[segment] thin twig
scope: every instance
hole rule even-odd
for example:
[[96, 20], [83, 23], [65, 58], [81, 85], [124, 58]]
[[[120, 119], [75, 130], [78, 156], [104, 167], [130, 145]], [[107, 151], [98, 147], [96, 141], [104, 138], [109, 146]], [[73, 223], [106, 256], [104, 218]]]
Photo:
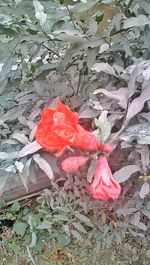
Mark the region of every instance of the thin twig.
[[103, 40], [104, 41], [110, 46], [108, 47], [111, 47], [111, 43], [110, 45], [109, 41], [107, 41], [107, 38], [102, 35], [104, 34], [100, 33], [99, 34], [100, 36]]
[[65, 73], [65, 75], [72, 89], [73, 93], [74, 95], [75, 93], [75, 91], [70, 79], [71, 78], [69, 78], [67, 73]]
[[15, 202], [16, 202], [28, 199], [34, 197], [38, 196], [39, 194], [40, 196], [41, 191], [37, 192], [30, 194], [24, 196], [17, 199], [15, 199], [7, 203], [7, 207], [8, 206], [14, 203]]
[[115, 35], [119, 34], [123, 32], [125, 32], [129, 29], [121, 29], [117, 31], [112, 33], [111, 33], [109, 37], [111, 37]]
[[78, 84], [76, 92], [76, 95], [78, 95], [80, 89], [81, 79], [81, 71], [79, 71], [79, 75]]
[[46, 44], [41, 44], [41, 46], [45, 48], [50, 51], [50, 52], [54, 54], [59, 58], [62, 60], [63, 59], [58, 53], [54, 51], [50, 48], [45, 45]]
[[66, 7], [70, 16], [74, 29], [76, 30], [76, 27], [73, 19], [72, 14], [68, 6]]

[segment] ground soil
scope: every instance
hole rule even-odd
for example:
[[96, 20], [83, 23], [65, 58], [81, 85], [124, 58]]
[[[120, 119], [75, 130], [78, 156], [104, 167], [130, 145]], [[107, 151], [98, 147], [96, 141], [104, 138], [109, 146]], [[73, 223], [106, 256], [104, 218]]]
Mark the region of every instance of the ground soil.
[[[108, 249], [101, 250], [97, 253], [95, 247], [92, 248], [92, 242], [87, 243], [87, 242], [81, 246], [75, 243], [62, 250], [50, 252], [46, 250], [46, 251], [41, 254], [37, 257], [33, 256], [35, 265], [72, 265], [70, 264], [79, 265], [119, 265], [150, 265], [150, 250], [148, 246], [141, 246], [140, 244], [136, 243], [127, 242], [122, 244], [118, 246], [114, 246]], [[33, 264], [28, 258], [24, 256], [16, 257], [10, 254], [6, 254], [0, 253], [0, 265], [28, 265]]]

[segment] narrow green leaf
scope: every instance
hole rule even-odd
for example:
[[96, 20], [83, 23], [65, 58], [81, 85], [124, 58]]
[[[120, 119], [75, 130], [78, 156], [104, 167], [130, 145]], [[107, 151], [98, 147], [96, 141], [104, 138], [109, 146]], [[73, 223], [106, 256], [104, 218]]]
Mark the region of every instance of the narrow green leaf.
[[60, 214], [56, 215], [53, 215], [53, 216], [56, 220], [63, 221], [69, 221], [69, 218], [68, 217], [64, 215], [58, 215]]
[[84, 215], [80, 213], [77, 213], [76, 211], [75, 215], [78, 219], [85, 223], [91, 223], [91, 220], [89, 218]]
[[85, 234], [88, 232], [86, 230], [81, 223], [77, 222], [74, 222], [72, 223], [75, 228], [81, 232]]
[[75, 230], [73, 230], [72, 228], [71, 233], [78, 241], [83, 242], [84, 239], [83, 238], [80, 233]]
[[35, 232], [32, 232], [32, 234], [30, 246], [31, 248], [35, 247], [37, 240], [37, 238]]

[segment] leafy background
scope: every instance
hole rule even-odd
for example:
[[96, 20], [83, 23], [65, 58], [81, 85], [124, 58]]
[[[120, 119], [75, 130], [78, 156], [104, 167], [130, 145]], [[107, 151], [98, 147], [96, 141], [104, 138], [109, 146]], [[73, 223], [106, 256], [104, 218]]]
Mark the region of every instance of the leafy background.
[[[13, 204], [15, 214], [7, 217], [7, 210], [1, 216], [1, 220], [12, 220], [13, 229], [10, 238], [10, 248], [19, 251], [11, 242], [14, 232], [19, 238], [23, 237], [29, 255], [31, 250], [38, 248], [41, 241], [39, 239], [46, 230], [50, 231], [48, 240], [55, 239], [65, 245], [73, 237], [82, 242], [86, 238], [93, 239], [97, 244], [97, 249], [108, 247], [113, 243], [119, 244], [126, 237], [131, 235], [140, 241], [145, 242], [150, 241], [149, 227], [150, 212], [149, 191], [150, 153], [149, 149], [150, 139], [150, 65], [149, 58], [150, 40], [149, 20], [150, 10], [149, 1], [71, 1], [21, 1], [2, 1], [0, 16], [0, 58], [1, 62], [0, 81], [0, 171], [1, 182], [0, 189], [2, 194], [11, 184], [11, 179], [21, 180], [22, 184], [27, 192], [31, 182], [34, 186], [37, 181], [37, 175], [43, 172], [49, 177], [51, 188], [43, 191], [38, 199], [34, 213], [28, 209], [24, 209], [17, 203]], [[108, 159], [115, 178], [122, 186], [122, 196], [118, 201], [106, 203], [99, 201], [93, 201], [89, 196], [87, 179], [91, 181], [95, 166], [92, 162], [88, 170], [84, 168], [74, 176], [70, 176], [63, 174], [60, 168], [60, 160], [54, 158], [51, 154], [44, 152], [34, 140], [34, 134], [42, 109], [46, 106], [52, 106], [58, 97], [79, 114], [81, 123], [87, 128], [91, 127], [91, 122], [94, 118], [93, 128], [100, 131], [101, 140], [112, 143], [114, 150]], [[1, 208], [6, 205], [2, 203]]]

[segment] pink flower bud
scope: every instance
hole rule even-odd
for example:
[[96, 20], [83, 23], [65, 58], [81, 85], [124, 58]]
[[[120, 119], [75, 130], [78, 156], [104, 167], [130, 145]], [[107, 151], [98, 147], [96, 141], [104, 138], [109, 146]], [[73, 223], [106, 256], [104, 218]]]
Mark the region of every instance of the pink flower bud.
[[108, 164], [107, 160], [104, 155], [100, 155], [98, 159], [96, 170], [94, 175], [94, 179], [91, 185], [90, 186], [90, 191], [94, 199], [100, 199], [106, 201], [110, 199], [110, 198], [115, 199], [116, 199], [120, 196], [121, 190], [120, 184], [116, 181], [114, 179], [112, 176], [112, 173]]
[[64, 171], [69, 173], [77, 171], [79, 168], [80, 167], [84, 165], [88, 160], [89, 159], [88, 157], [80, 156], [73, 156], [75, 157], [70, 157], [65, 159], [64, 161], [63, 159], [62, 166], [62, 167]]

